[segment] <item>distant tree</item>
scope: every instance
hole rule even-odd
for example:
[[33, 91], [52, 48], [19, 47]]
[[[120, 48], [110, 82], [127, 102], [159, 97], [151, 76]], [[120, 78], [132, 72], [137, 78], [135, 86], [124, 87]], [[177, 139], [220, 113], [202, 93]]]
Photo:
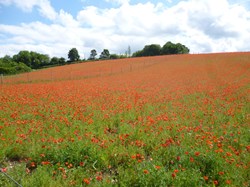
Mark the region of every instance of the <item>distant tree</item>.
[[161, 46], [157, 44], [153, 44], [149, 45], [146, 45], [143, 49], [143, 56], [156, 56], [161, 54]]
[[32, 61], [31, 56], [29, 51], [20, 51], [19, 53], [13, 56], [13, 60], [18, 63], [21, 62], [25, 64], [30, 67], [31, 67], [31, 65]]
[[172, 54], [177, 54], [177, 48], [175, 44], [169, 41], [169, 42], [166, 43], [162, 48], [162, 54], [167, 54], [165, 55]]
[[7, 55], [6, 55], [1, 59], [3, 63], [9, 63], [13, 61], [11, 56]]
[[68, 58], [69, 58], [71, 62], [77, 61], [81, 58], [80, 57], [76, 48], [71, 48], [73, 49], [69, 50], [68, 54]]
[[184, 45], [179, 43], [175, 44], [169, 41], [161, 48], [161, 46], [157, 44], [146, 45], [142, 50], [136, 51], [137, 52], [133, 53], [133, 57], [148, 56], [164, 55], [173, 54], [185, 54], [189, 53], [189, 49]]
[[62, 65], [66, 64], [66, 59], [62, 57], [61, 57], [58, 62], [59, 62], [60, 65]]
[[92, 49], [90, 53], [89, 61], [90, 60], [95, 60], [96, 54], [97, 56], [97, 51], [94, 49]]
[[110, 59], [118, 59], [120, 57], [116, 54], [110, 54]]
[[132, 56], [135, 57], [139, 57], [143, 56], [143, 51], [141, 50], [134, 52]]
[[40, 53], [39, 58], [41, 62], [41, 65], [44, 66], [51, 64], [50, 63], [50, 59], [49, 55], [45, 54], [41, 54]]
[[2, 58], [0, 58], [0, 74], [4, 74], [7, 75], [21, 73], [31, 71], [31, 68], [24, 64], [25, 63], [19, 62], [21, 63], [14, 62], [10, 56], [6, 56]]
[[150, 44], [152, 45], [147, 45], [141, 50], [134, 53], [133, 54], [132, 56], [134, 57], [147, 56], [156, 56], [161, 54], [161, 46], [157, 44]]
[[104, 49], [100, 56], [100, 59], [106, 59], [110, 58], [110, 54], [108, 49]]
[[52, 57], [50, 61], [50, 64], [54, 65], [59, 64], [59, 58], [57, 57]]
[[162, 54], [166, 55], [171, 54], [185, 54], [189, 53], [189, 49], [186, 46], [179, 43], [175, 44], [169, 41], [169, 42], [166, 43], [162, 48]]
[[35, 69], [39, 68], [43, 65], [41, 61], [40, 54], [36, 52], [31, 51], [30, 53], [31, 63], [30, 67], [32, 68], [36, 68]]
[[49, 56], [45, 54], [41, 54], [36, 52], [31, 51], [30, 53], [31, 61], [31, 68], [35, 69], [42, 68], [44, 66], [46, 66], [50, 64], [50, 58]]
[[178, 43], [176, 44], [177, 48], [177, 54], [188, 54], [190, 50], [189, 51], [189, 47], [188, 49], [185, 45]]
[[50, 61], [50, 57], [49, 56], [45, 54], [41, 54], [36, 52], [30, 51], [32, 52], [26, 51], [20, 51], [19, 53], [13, 56], [12, 60], [18, 63], [22, 63], [21, 62], [34, 69], [41, 68], [41, 67], [49, 65]]

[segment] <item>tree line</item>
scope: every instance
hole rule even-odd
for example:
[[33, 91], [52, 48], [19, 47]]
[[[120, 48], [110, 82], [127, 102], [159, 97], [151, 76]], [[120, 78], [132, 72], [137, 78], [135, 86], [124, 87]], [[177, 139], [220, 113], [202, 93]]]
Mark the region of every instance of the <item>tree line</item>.
[[21, 51], [17, 54], [13, 55], [13, 57], [7, 55], [2, 58], [0, 58], [0, 74], [4, 74], [7, 75], [20, 73], [32, 71], [30, 70], [34, 69], [38, 69], [51, 66], [58, 65], [63, 65], [67, 62], [66, 61], [63, 57], [59, 58], [56, 57], [50, 58], [49, 55], [38, 53], [37, 52], [22, 50], [24, 51]]
[[[39, 69], [47, 67], [62, 65], [73, 63], [81, 61], [85, 61], [86, 59], [81, 60], [77, 48], [71, 48], [68, 53], [68, 60], [62, 57], [54, 57], [50, 58], [49, 55], [39, 53], [25, 50], [21, 51], [17, 54], [13, 55], [13, 57], [7, 55], [0, 59], [0, 74], [6, 74], [4, 75], [14, 74], [32, 71], [32, 69]], [[106, 59], [115, 59], [131, 57], [152, 56], [162, 55], [177, 54], [184, 54], [189, 53], [189, 49], [186, 46], [179, 43], [175, 44], [171, 42], [167, 42], [163, 47], [157, 44], [146, 45], [142, 50], [137, 51], [131, 55], [131, 49], [129, 45], [128, 48], [125, 52], [125, 54], [110, 54], [109, 49], [104, 49], [100, 54], [98, 59], [97, 57], [98, 53], [95, 49], [91, 49], [88, 61], [93, 61], [101, 59], [101, 60]]]
[[143, 49], [136, 52], [132, 55], [133, 57], [150, 56], [166, 55], [177, 54], [187, 54], [189, 53], [189, 49], [184, 45], [179, 43], [175, 44], [169, 41], [170, 42], [165, 43], [162, 48], [159, 44], [156, 44], [146, 45]]

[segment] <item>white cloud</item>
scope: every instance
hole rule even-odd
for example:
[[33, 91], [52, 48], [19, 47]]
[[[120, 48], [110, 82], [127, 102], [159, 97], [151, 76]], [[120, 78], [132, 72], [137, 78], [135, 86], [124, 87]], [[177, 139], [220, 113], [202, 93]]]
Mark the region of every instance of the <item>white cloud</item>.
[[32, 11], [34, 7], [38, 7], [38, 9], [41, 15], [48, 19], [53, 20], [56, 18], [57, 14], [54, 9], [51, 5], [49, 0], [0, 0], [0, 4], [8, 6], [10, 5], [14, 5], [19, 8], [23, 11], [26, 12], [30, 12]]
[[8, 6], [13, 4], [17, 6], [19, 8], [26, 12], [32, 11], [32, 10], [35, 5], [39, 5], [39, 0], [20, 0], [22, 1], [18, 0], [0, 0], [0, 4], [6, 5]]
[[53, 7], [51, 5], [49, 1], [47, 0], [40, 0], [38, 5], [39, 7], [39, 11], [41, 14], [43, 16], [51, 20], [55, 20], [57, 16], [57, 14]]
[[121, 5], [123, 4], [127, 4], [131, 1], [129, 0], [104, 0], [107, 2], [116, 3]]
[[[54, 55], [67, 57], [67, 53], [70, 48], [76, 47], [82, 56], [88, 57], [91, 49], [95, 48], [99, 53], [105, 48], [109, 49], [111, 53], [124, 53], [128, 46], [131, 46], [132, 51], [142, 49], [144, 45], [154, 43], [163, 44], [168, 41], [183, 43], [191, 49], [191, 52], [209, 52], [250, 50], [250, 12], [242, 5], [232, 5], [226, 0], [211, 0], [207, 1], [193, 0], [182, 1], [179, 3], [170, 7], [161, 3], [155, 4], [149, 2], [132, 5], [127, 1], [115, 1], [121, 5], [116, 8], [104, 9], [93, 6], [84, 7], [81, 11], [78, 12], [76, 18], [63, 10], [55, 12], [48, 0], [36, 0], [31, 7], [37, 6], [41, 14], [52, 21], [52, 24], [47, 24], [36, 22], [16, 26], [8, 25], [0, 25], [0, 56], [7, 54], [12, 55], [23, 49], [34, 50], [40, 52], [44, 52], [54, 57]], [[4, 4], [17, 3], [17, 0], [0, 0], [0, 4]], [[21, 2], [28, 2], [28, 0], [24, 0]], [[21, 5], [24, 7], [29, 5]]]
[[68, 13], [63, 10], [60, 10], [59, 14], [57, 15], [57, 19], [54, 21], [62, 25], [69, 27], [78, 27], [80, 25], [79, 22], [74, 19], [72, 15]]

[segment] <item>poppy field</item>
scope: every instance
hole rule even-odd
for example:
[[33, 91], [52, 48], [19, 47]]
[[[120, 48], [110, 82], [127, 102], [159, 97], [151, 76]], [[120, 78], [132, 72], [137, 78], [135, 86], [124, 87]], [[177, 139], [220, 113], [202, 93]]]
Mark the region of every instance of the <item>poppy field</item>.
[[250, 107], [249, 102], [250, 70], [250, 53], [219, 53], [217, 54], [175, 55], [121, 59], [75, 64], [41, 70], [25, 74], [2, 78], [0, 86], [0, 186], [9, 187], [16, 185], [4, 173], [9, 175], [24, 187], [105, 186], [186, 186], [250, 186]]

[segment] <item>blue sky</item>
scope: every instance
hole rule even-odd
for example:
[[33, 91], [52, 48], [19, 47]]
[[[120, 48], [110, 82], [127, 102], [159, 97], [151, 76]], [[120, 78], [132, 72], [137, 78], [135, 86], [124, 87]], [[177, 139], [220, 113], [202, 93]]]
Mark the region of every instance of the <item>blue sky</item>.
[[[98, 7], [103, 9], [116, 8], [121, 4], [114, 1], [96, 0], [75, 0], [71, 1], [67, 0], [50, 0], [51, 5], [57, 12], [61, 10], [62, 9], [69, 13], [73, 16], [76, 17], [78, 12], [84, 8], [85, 7], [89, 6], [93, 6]], [[48, 23], [49, 20], [44, 19], [44, 17], [41, 17], [38, 11], [34, 10], [30, 11], [24, 11], [19, 8], [13, 4], [9, 6], [1, 6], [0, 11], [0, 19], [1, 23], [8, 24], [18, 24], [22, 22], [28, 23], [29, 22], [36, 21], [40, 21]], [[169, 5], [167, 6], [172, 6], [180, 1], [169, 2], [165, 0], [153, 0], [149, 2], [157, 3], [164, 3]], [[132, 0], [129, 4], [134, 5], [140, 3], [146, 3], [150, 1], [147, 0]]]
[[68, 50], [73, 47], [77, 48], [82, 58], [88, 58], [91, 49], [96, 49], [99, 53], [105, 48], [109, 49], [111, 53], [124, 53], [129, 45], [133, 52], [140, 49], [145, 45], [155, 43], [162, 45], [168, 41], [179, 42], [184, 44], [189, 47], [192, 53], [235, 51], [250, 51], [250, 0], [187, 0], [183, 1], [171, 0], [72, 0], [0, 0], [0, 57], [6, 55], [13, 55], [17, 53], [21, 50], [35, 51], [48, 54], [51, 56], [60, 56], [67, 57]]

